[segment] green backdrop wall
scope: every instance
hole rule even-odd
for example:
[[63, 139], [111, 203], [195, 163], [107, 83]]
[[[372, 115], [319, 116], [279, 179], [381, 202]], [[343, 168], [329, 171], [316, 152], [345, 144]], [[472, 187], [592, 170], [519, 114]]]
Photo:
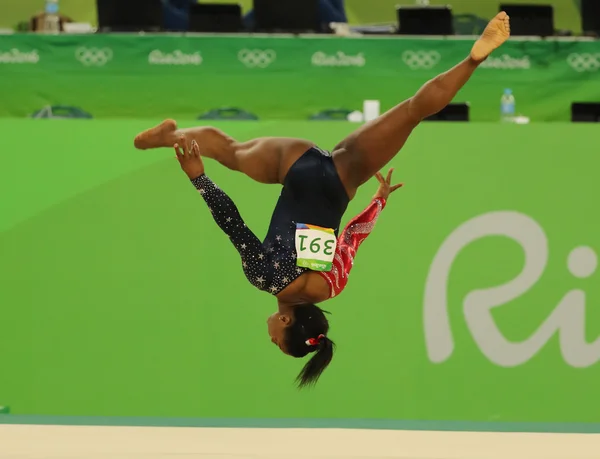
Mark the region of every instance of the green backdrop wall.
[[[598, 128], [565, 124], [518, 126], [484, 124], [422, 125], [392, 164], [407, 187], [392, 197], [371, 238], [361, 247], [347, 291], [326, 305], [333, 312], [331, 336], [338, 344], [337, 356], [315, 390], [298, 393], [291, 383], [303, 362], [284, 356], [269, 341], [264, 320], [276, 308], [272, 297], [247, 286], [235, 251], [213, 222], [204, 203], [183, 176], [170, 150], [138, 152], [131, 145], [133, 135], [150, 124], [143, 121], [77, 121], [5, 120], [0, 122], [0, 196], [0, 405], [9, 405], [15, 414], [235, 418], [325, 418], [587, 423], [599, 421], [597, 382], [600, 376], [600, 285], [595, 265], [600, 247], [600, 222], [596, 197], [598, 160], [590, 146], [598, 143]], [[207, 161], [207, 172], [234, 198], [249, 226], [263, 236], [280, 187], [261, 185]], [[217, 124], [240, 140], [265, 135], [292, 135], [312, 139], [329, 149], [356, 127], [347, 123], [266, 123]], [[351, 204], [346, 218], [363, 209], [377, 185], [369, 182]]]

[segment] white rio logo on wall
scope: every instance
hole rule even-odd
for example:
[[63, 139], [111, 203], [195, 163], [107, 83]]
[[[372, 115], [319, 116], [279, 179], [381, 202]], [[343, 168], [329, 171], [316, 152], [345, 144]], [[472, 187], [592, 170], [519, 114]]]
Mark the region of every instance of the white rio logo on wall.
[[34, 50], [26, 52], [20, 50], [15, 48], [13, 48], [7, 51], [0, 50], [0, 64], [37, 64], [40, 60], [40, 56], [38, 50]]
[[200, 66], [203, 62], [203, 58], [200, 51], [190, 53], [186, 53], [178, 49], [171, 52], [166, 52], [156, 49], [148, 54], [148, 63], [151, 65], [180, 66]]
[[367, 63], [365, 55], [363, 52], [354, 55], [347, 54], [342, 51], [338, 51], [334, 54], [330, 54], [320, 51], [314, 53], [311, 58], [311, 64], [316, 67], [364, 67]]
[[[523, 364], [535, 356], [554, 334], [558, 331], [561, 352], [565, 361], [573, 367], [589, 367], [600, 360], [600, 338], [592, 343], [585, 342], [585, 292], [577, 289], [568, 291], [543, 324], [527, 339], [521, 342], [511, 342], [506, 339], [495, 323], [491, 313], [492, 309], [503, 305], [521, 296], [534, 286], [544, 272], [548, 259], [548, 245], [546, 235], [538, 223], [527, 215], [510, 211], [499, 211], [481, 215], [466, 222], [456, 229], [443, 243], [433, 260], [426, 283], [424, 299], [424, 321], [426, 345], [429, 358], [433, 363], [440, 363], [450, 358], [455, 347], [448, 314], [447, 293], [448, 279], [453, 264], [460, 252], [475, 240], [490, 236], [503, 236], [512, 239], [521, 245], [525, 254], [525, 266], [517, 277], [503, 285], [486, 289], [474, 290], [466, 295], [463, 305], [464, 317], [474, 340], [484, 355], [492, 362], [503, 367], [511, 367]], [[566, 263], [572, 276], [583, 278], [591, 276], [597, 268], [597, 256], [592, 248], [581, 246], [572, 250]]]

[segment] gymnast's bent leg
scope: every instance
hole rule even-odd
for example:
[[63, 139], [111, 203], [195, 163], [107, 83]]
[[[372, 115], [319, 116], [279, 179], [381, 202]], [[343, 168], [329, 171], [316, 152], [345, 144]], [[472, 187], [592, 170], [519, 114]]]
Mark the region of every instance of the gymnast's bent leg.
[[242, 172], [257, 182], [267, 184], [275, 184], [282, 183], [289, 168], [301, 154], [313, 147], [314, 143], [301, 139], [278, 137], [266, 137], [254, 139], [246, 142], [239, 142], [217, 128], [205, 126], [182, 129], [178, 129], [175, 120], [164, 120], [161, 124], [136, 135], [134, 142], [135, 147], [142, 150], [167, 147], [171, 148], [175, 143], [179, 143], [196, 141], [200, 148], [201, 155], [215, 160], [231, 170]]

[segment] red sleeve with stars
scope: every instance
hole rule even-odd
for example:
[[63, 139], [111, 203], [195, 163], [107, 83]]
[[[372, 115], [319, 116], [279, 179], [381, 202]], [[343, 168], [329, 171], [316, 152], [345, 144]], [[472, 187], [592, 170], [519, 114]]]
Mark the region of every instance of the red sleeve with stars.
[[363, 212], [350, 221], [339, 236], [332, 268], [329, 272], [319, 272], [326, 280], [330, 287], [330, 299], [340, 294], [347, 285], [349, 275], [353, 265], [355, 257], [359, 247], [372, 231], [381, 212], [384, 208], [386, 204], [386, 200], [382, 198], [375, 198]]

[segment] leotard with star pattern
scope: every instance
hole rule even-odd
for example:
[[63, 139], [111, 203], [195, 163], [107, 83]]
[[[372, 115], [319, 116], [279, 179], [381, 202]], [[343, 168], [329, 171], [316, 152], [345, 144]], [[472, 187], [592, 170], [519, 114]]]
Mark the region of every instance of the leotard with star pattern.
[[[267, 235], [262, 243], [246, 225], [233, 201], [205, 174], [193, 179], [192, 183], [206, 202], [213, 217], [218, 225], [228, 236], [241, 257], [244, 273], [250, 283], [260, 290], [276, 295], [296, 279], [308, 270], [296, 265], [295, 237], [296, 223], [310, 224], [333, 229], [338, 236], [341, 219], [349, 203], [348, 195], [340, 179], [330, 154], [316, 147], [308, 150], [295, 162], [286, 175], [279, 199], [273, 213]], [[339, 289], [332, 286], [332, 297], [339, 293]], [[347, 262], [346, 279], [352, 264]]]

